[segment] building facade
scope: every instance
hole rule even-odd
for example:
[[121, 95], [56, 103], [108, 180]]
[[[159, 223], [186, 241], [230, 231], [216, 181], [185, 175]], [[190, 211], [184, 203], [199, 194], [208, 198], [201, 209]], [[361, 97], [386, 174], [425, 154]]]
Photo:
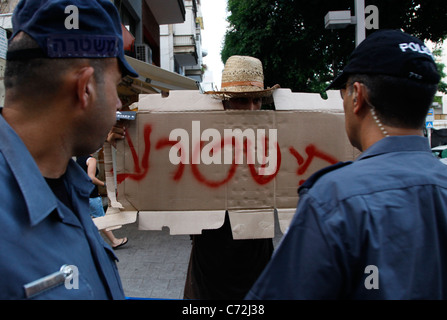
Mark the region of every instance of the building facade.
[[203, 80], [203, 58], [206, 54], [202, 49], [202, 43], [201, 30], [203, 30], [203, 19], [201, 11], [201, 0], [184, 0], [185, 12], [185, 22], [160, 26], [161, 68], [175, 72], [200, 82]]

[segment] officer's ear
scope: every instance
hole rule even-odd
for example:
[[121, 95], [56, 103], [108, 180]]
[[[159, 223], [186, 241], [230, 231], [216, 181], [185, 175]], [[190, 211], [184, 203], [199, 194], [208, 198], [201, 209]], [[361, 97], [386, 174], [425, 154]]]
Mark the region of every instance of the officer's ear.
[[352, 86], [353, 94], [352, 92], [353, 106], [353, 112], [358, 115], [359, 115], [363, 112], [367, 112], [369, 109], [367, 103], [367, 98], [368, 94], [367, 87], [362, 83], [358, 82], [354, 82]]
[[77, 97], [81, 107], [86, 108], [90, 103], [92, 98], [92, 94], [95, 88], [94, 83], [94, 78], [93, 76], [94, 72], [94, 68], [90, 66], [86, 66], [81, 68], [78, 72], [77, 77], [76, 87]]

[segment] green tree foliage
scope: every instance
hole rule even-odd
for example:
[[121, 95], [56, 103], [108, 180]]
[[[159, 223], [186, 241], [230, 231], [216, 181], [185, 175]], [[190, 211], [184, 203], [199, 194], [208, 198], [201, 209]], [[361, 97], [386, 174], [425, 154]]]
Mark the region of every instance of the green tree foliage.
[[[441, 76], [441, 80], [446, 78], [445, 68], [445, 64], [441, 62], [437, 62], [437, 64], [438, 70]], [[442, 80], [439, 84], [438, 86], [438, 90], [443, 93], [447, 94], [447, 83], [444, 81], [446, 80]], [[433, 51], [434, 57], [435, 55], [436, 60], [440, 60], [440, 58], [442, 55], [442, 49], [438, 48], [437, 48]]]
[[[229, 22], [230, 26], [226, 33], [224, 45], [221, 53], [224, 63], [230, 55], [250, 55], [258, 58], [263, 62], [266, 86], [271, 86], [277, 83], [283, 87], [302, 92], [322, 92], [326, 86], [342, 69], [355, 46], [355, 26], [350, 26], [345, 29], [329, 30], [324, 29], [324, 17], [328, 11], [341, 10], [350, 10], [354, 15], [354, 0], [228, 0]], [[447, 37], [447, 0], [366, 0], [366, 5], [376, 5], [379, 10], [379, 29], [401, 29], [422, 39], [439, 42]], [[374, 31], [367, 31], [367, 35]]]

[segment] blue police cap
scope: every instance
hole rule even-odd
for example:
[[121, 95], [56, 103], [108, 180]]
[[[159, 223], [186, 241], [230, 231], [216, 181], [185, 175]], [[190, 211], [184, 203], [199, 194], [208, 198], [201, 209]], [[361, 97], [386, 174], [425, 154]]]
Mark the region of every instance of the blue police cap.
[[416, 81], [429, 84], [438, 84], [440, 77], [432, 54], [422, 41], [414, 37], [399, 30], [379, 30], [367, 37], [353, 52], [350, 57], [347, 65], [342, 72], [326, 89], [340, 89], [344, 87], [350, 75], [355, 74], [378, 74], [410, 79]]
[[[16, 7], [12, 18], [13, 32], [10, 41], [20, 32], [26, 33], [37, 42], [39, 48], [13, 51], [7, 52], [7, 60], [22, 60], [36, 58], [117, 58], [119, 62], [123, 76], [128, 75], [138, 77], [137, 73], [127, 62], [124, 56], [122, 30], [118, 12], [111, 0], [21, 0]], [[67, 19], [74, 18], [73, 13], [77, 21], [75, 26], [67, 23]]]

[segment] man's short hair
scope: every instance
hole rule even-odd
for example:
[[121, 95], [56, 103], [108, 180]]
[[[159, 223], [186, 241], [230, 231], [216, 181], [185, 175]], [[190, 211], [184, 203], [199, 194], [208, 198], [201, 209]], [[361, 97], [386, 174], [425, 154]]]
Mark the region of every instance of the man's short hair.
[[[38, 95], [42, 96], [56, 91], [60, 89], [62, 82], [61, 80], [65, 72], [72, 68], [79, 66], [87, 61], [95, 69], [94, 78], [97, 83], [103, 83], [103, 72], [111, 58], [105, 59], [69, 59], [32, 58], [34, 59], [16, 60], [11, 61], [7, 60], [4, 78], [5, 89], [10, 90], [18, 88], [26, 91], [28, 95], [33, 96]], [[24, 33], [20, 36], [13, 39], [8, 46], [8, 50], [18, 50], [38, 48], [37, 43], [29, 36]]]
[[368, 90], [367, 102], [371, 104], [375, 109], [382, 123], [393, 127], [413, 129], [420, 129], [423, 127], [428, 111], [432, 104], [435, 95], [437, 91], [437, 84], [432, 84], [422, 83], [414, 80], [385, 75], [377, 75], [358, 74], [349, 76], [348, 84], [359, 82], [364, 84]]

